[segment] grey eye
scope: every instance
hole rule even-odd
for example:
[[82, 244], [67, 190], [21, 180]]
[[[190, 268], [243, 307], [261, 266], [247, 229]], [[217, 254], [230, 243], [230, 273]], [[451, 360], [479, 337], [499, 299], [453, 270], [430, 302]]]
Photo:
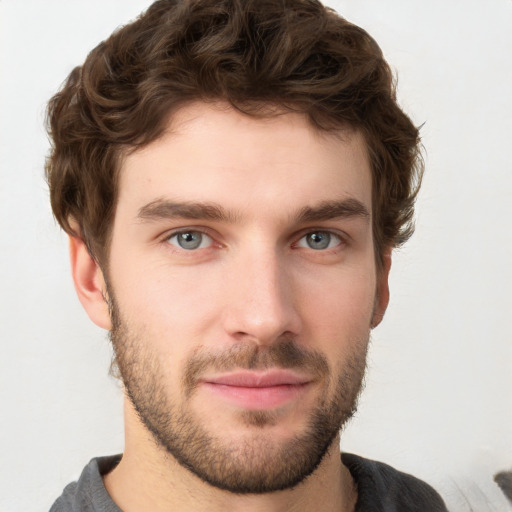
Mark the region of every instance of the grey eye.
[[212, 240], [209, 236], [201, 232], [197, 231], [183, 231], [185, 232], [180, 232], [173, 235], [168, 239], [169, 243], [181, 249], [190, 251], [207, 247], [211, 244]]
[[315, 250], [323, 250], [334, 247], [340, 244], [341, 240], [340, 237], [332, 233], [325, 231], [316, 231], [309, 233], [300, 239], [297, 245], [301, 247], [307, 248]]

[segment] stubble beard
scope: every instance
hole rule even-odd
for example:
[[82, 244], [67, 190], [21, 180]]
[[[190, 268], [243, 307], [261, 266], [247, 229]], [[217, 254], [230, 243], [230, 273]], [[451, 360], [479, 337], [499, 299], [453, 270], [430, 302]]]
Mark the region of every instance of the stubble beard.
[[[220, 354], [205, 352], [194, 353], [187, 363], [182, 384], [180, 404], [170, 400], [161, 364], [144, 335], [130, 328], [110, 295], [111, 314], [113, 327], [110, 336], [115, 352], [115, 361], [124, 384], [126, 393], [141, 421], [159, 445], [182, 466], [210, 485], [236, 494], [259, 494], [289, 489], [303, 482], [318, 467], [342, 428], [355, 412], [364, 377], [368, 338], [352, 342], [353, 352], [334, 375], [322, 353], [301, 349], [292, 339], [283, 339], [263, 348], [254, 343], [238, 344], [228, 351]], [[270, 428], [280, 420], [276, 411], [240, 411], [237, 419], [242, 429], [251, 433], [234, 441], [207, 430], [208, 418], [196, 415], [190, 406], [200, 378], [206, 369], [225, 371], [233, 369], [263, 369], [276, 367], [305, 370], [323, 383], [319, 403], [310, 414], [306, 428], [294, 437], [284, 441], [273, 439]]]

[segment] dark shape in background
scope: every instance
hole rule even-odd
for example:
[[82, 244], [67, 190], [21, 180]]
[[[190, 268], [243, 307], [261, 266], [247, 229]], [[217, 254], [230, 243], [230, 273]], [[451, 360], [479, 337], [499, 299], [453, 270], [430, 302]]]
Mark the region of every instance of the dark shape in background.
[[512, 503], [512, 470], [510, 471], [506, 471], [497, 473], [494, 477], [494, 481], [496, 482], [503, 492], [509, 501]]

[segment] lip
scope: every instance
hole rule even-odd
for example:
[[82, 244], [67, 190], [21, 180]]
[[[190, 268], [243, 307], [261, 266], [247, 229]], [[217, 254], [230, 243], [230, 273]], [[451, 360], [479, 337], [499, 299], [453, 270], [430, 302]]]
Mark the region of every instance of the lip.
[[248, 410], [266, 410], [278, 408], [299, 398], [309, 387], [312, 381], [308, 376], [301, 375], [289, 370], [276, 369], [262, 372], [248, 371], [241, 371], [204, 378], [201, 382], [202, 386], [216, 396], [238, 407]]

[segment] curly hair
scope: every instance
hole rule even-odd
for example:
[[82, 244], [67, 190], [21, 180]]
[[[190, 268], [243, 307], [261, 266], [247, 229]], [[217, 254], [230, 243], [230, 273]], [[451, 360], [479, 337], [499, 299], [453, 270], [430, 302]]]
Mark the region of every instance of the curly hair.
[[413, 233], [413, 209], [423, 170], [418, 130], [397, 104], [394, 77], [377, 44], [369, 34], [315, 0], [157, 0], [135, 21], [119, 29], [90, 53], [82, 66], [74, 68], [61, 89], [48, 103], [47, 123], [52, 145], [45, 167], [53, 212], [58, 222], [69, 235], [81, 237], [100, 265], [106, 261], [117, 198], [117, 182], [123, 156], [157, 139], [163, 132], [170, 117], [180, 108], [193, 101], [223, 101], [250, 116], [267, 116], [288, 111], [303, 113], [317, 129], [331, 131], [348, 126], [361, 131], [366, 141], [372, 172], [373, 231], [377, 263], [381, 265], [384, 248], [402, 245]]

